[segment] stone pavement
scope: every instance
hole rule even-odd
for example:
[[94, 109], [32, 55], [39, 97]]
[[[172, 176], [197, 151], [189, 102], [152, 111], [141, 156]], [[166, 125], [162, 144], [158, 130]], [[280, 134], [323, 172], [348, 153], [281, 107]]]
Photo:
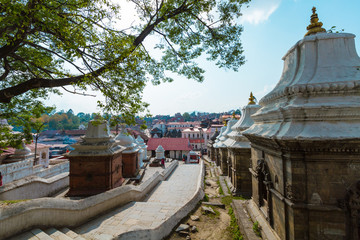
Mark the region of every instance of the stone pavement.
[[[127, 232], [139, 230], [155, 229], [168, 220], [183, 207], [191, 200], [198, 189], [198, 183], [201, 176], [201, 170], [202, 164], [186, 164], [180, 163], [178, 166], [166, 181], [162, 181], [149, 195], [143, 202], [132, 202], [109, 213], [99, 217], [75, 229], [77, 233], [88, 239], [112, 239], [118, 237]], [[153, 236], [142, 237], [139, 235], [134, 234], [132, 239], [158, 239]], [[177, 222], [172, 225], [176, 226]], [[155, 171], [154, 167], [151, 171]]]

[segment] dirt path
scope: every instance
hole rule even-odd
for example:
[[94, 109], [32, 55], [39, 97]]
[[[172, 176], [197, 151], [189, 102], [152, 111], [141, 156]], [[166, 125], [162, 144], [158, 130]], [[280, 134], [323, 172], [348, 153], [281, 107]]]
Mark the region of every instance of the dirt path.
[[[233, 233], [230, 226], [231, 217], [228, 213], [229, 209], [229, 205], [226, 205], [225, 209], [218, 207], [212, 207], [216, 214], [210, 213], [205, 213], [201, 206], [206, 206], [199, 203], [199, 204], [193, 212], [180, 223], [190, 225], [190, 230], [188, 234], [180, 234], [174, 231], [166, 240], [182, 240], [186, 239], [197, 240], [233, 240]], [[206, 170], [205, 183], [205, 193], [208, 198], [206, 201], [217, 203], [221, 203], [223, 196], [219, 196], [221, 191], [219, 187], [218, 176], [217, 171], [216, 173], [215, 168], [205, 161]], [[199, 220], [195, 221], [191, 219], [190, 215], [199, 217]], [[192, 233], [191, 228], [196, 225], [196, 231]]]

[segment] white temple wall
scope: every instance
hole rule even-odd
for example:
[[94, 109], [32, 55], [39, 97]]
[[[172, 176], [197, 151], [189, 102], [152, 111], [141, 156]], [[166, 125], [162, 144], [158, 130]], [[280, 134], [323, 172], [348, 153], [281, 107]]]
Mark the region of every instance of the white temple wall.
[[32, 199], [50, 196], [69, 186], [69, 179], [68, 172], [57, 175], [51, 178], [46, 179], [33, 176], [32, 178], [28, 179], [21, 180], [15, 184], [11, 183], [4, 187], [0, 189], [0, 200], [13, 200], [28, 199]]
[[0, 165], [0, 171], [3, 177], [3, 185], [10, 182], [23, 178], [32, 174], [33, 174], [33, 159], [29, 159], [23, 161], [7, 164]]
[[34, 175], [43, 178], [48, 178], [64, 172], [69, 172], [69, 162], [66, 162], [59, 164], [54, 165], [49, 168], [44, 168], [40, 165], [33, 166], [33, 159], [29, 159], [13, 163], [0, 165], [0, 171], [3, 177], [3, 185], [29, 176]]

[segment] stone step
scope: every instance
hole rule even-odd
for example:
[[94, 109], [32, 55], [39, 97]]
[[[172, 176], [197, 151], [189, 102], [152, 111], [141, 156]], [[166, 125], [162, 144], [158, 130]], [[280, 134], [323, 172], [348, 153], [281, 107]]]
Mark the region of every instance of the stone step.
[[64, 233], [54, 228], [48, 228], [50, 229], [46, 229], [45, 232], [51, 237], [55, 240], [71, 240], [74, 239], [68, 236]]
[[228, 188], [225, 182], [225, 177], [223, 176], [219, 176], [219, 180], [220, 184], [225, 196], [230, 196]]
[[202, 202], [203, 205], [207, 205], [219, 207], [225, 209], [225, 204], [213, 202]]
[[212, 177], [216, 177], [217, 176], [215, 172], [213, 167], [212, 166], [210, 170], [211, 174]]
[[73, 231], [65, 227], [60, 229], [58, 229], [69, 237], [75, 240], [86, 240], [85, 238]]
[[37, 228], [13, 237], [12, 237], [7, 240], [54, 240], [54, 239], [40, 229]]

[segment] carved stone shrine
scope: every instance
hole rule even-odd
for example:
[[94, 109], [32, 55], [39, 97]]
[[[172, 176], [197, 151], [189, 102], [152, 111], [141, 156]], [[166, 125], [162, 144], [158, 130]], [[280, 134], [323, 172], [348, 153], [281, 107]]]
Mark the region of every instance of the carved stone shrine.
[[284, 57], [284, 69], [280, 80], [274, 89], [260, 100], [261, 109], [252, 116], [255, 123], [243, 133], [251, 142], [252, 152], [252, 198], [263, 216], [281, 239], [346, 239], [355, 240], [360, 239], [360, 124], [360, 60], [355, 49], [354, 35], [346, 33], [325, 33], [321, 26], [314, 7], [308, 34], [291, 48]]
[[68, 157], [70, 162], [69, 185], [70, 188], [66, 196], [89, 196], [101, 193], [119, 186], [121, 186], [124, 180], [122, 173], [122, 152], [124, 149], [117, 145], [112, 137], [110, 136], [108, 126], [106, 121], [94, 120], [89, 122], [88, 128], [85, 136], [80, 143], [72, 145], [75, 149], [68, 154]]

